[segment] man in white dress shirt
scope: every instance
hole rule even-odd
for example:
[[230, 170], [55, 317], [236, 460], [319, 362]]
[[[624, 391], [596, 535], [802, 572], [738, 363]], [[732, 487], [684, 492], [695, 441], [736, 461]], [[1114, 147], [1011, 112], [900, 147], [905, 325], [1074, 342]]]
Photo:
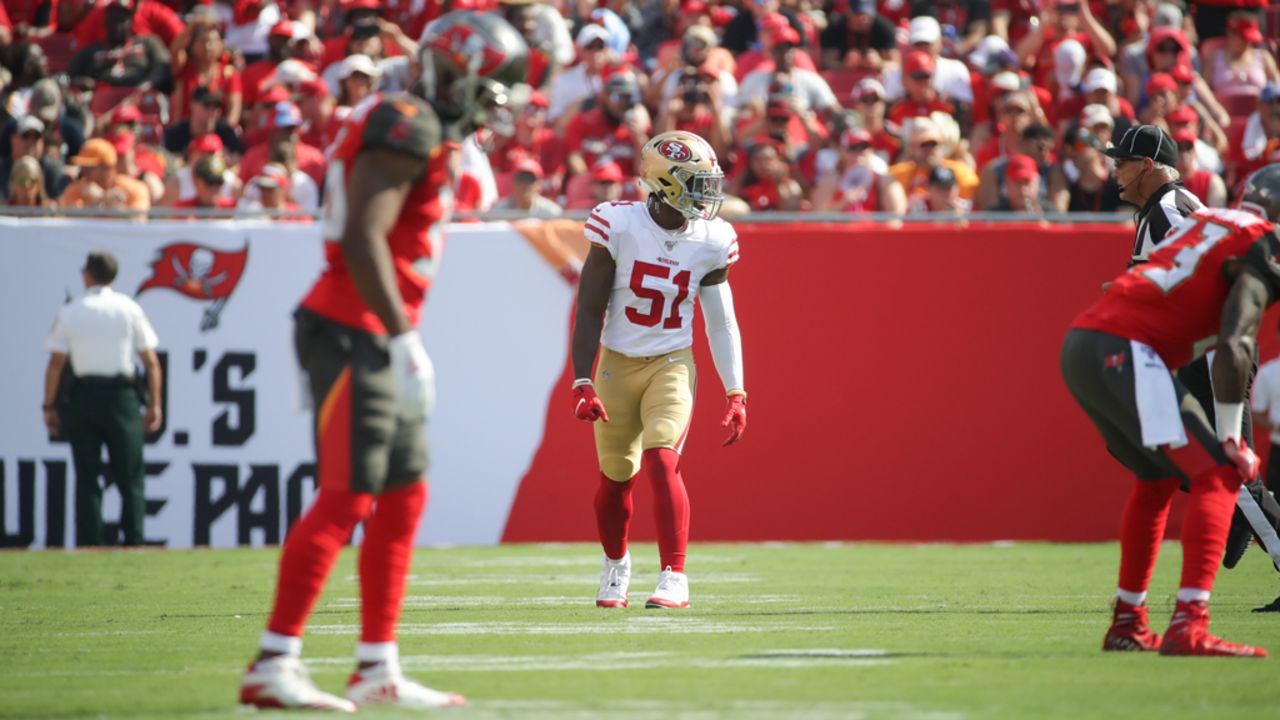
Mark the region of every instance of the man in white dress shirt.
[[[141, 308], [129, 297], [110, 288], [119, 267], [114, 257], [104, 252], [90, 252], [82, 272], [86, 288], [85, 295], [61, 307], [45, 347], [51, 354], [46, 373], [43, 410], [45, 425], [51, 435], [57, 434], [64, 419], [76, 474], [76, 546], [103, 545], [101, 458], [102, 445], [107, 447], [112, 480], [121, 492], [122, 506], [120, 523], [124, 545], [142, 545], [145, 510], [143, 451], [144, 431], [156, 431], [161, 425], [160, 395], [161, 373], [156, 353], [157, 337]], [[74, 378], [62, 418], [57, 410], [59, 382], [68, 359]], [[143, 404], [135, 378], [135, 352], [145, 366], [149, 392]], [[145, 405], [145, 413], [139, 413], [140, 403]]]

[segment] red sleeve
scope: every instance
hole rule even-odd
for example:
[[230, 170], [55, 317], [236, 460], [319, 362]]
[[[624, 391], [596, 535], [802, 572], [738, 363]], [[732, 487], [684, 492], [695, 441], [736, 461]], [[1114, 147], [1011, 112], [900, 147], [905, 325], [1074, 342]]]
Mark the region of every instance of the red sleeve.
[[137, 9], [133, 26], [134, 31], [140, 35], [151, 34], [161, 39], [167, 49], [184, 30], [184, 23], [173, 10], [162, 4], [149, 0], [144, 0]]
[[566, 141], [565, 145], [567, 150], [571, 152], [580, 150], [585, 131], [584, 124], [585, 126], [584, 118], [588, 113], [579, 113], [572, 118], [566, 129], [565, 134]]
[[238, 94], [243, 97], [242, 75], [229, 63], [224, 66], [224, 87], [227, 95]]
[[3, 3], [0, 3], [0, 27], [3, 27], [12, 29], [13, 26], [8, 15]]
[[[105, 29], [104, 25], [105, 5], [96, 5], [78, 25], [75, 30], [77, 47], [82, 49], [95, 42], [105, 39]], [[133, 30], [138, 33], [138, 20], [135, 16]]]

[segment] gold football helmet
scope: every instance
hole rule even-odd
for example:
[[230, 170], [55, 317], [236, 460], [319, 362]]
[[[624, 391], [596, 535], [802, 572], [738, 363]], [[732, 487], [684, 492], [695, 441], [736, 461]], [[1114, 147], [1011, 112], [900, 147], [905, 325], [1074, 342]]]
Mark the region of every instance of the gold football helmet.
[[709, 220], [717, 216], [724, 201], [722, 186], [724, 175], [712, 148], [704, 139], [693, 133], [682, 131], [673, 131], [660, 134], [648, 141], [641, 151], [641, 182], [656, 198], [677, 210], [687, 218]]

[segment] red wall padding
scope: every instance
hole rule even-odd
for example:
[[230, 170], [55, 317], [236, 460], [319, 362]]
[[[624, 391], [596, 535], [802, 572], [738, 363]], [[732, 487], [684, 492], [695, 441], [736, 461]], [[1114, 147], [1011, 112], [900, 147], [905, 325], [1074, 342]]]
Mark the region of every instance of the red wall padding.
[[[842, 540], [978, 541], [1000, 539], [1100, 540], [1114, 538], [1130, 477], [1106, 452], [1100, 438], [1065, 390], [1058, 368], [1059, 345], [1071, 319], [1099, 294], [1101, 284], [1124, 270], [1132, 244], [1132, 229], [1123, 225], [982, 225], [963, 229], [917, 225], [898, 230], [870, 225], [793, 224], [740, 226], [742, 260], [730, 274], [745, 348], [749, 427], [740, 445], [721, 448], [723, 397], [698, 319], [696, 353], [701, 383], [682, 467], [692, 504], [692, 537], [695, 541]], [[594, 541], [592, 503], [598, 475], [590, 428], [571, 416], [568, 361], [550, 406], [545, 437], [519, 490], [505, 531], [504, 541]], [[641, 474], [632, 536], [637, 540], [653, 538], [649, 489]]]

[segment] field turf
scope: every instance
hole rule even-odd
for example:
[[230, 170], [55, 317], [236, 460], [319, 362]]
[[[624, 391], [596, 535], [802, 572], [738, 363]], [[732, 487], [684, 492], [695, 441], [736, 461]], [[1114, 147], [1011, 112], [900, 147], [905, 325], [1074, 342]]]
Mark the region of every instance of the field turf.
[[[400, 639], [405, 672], [435, 687], [465, 692], [471, 705], [433, 714], [453, 720], [488, 718], [580, 720], [801, 718], [808, 720], [1010, 718], [1273, 718], [1280, 709], [1280, 660], [1187, 659], [1099, 651], [1118, 554], [1116, 546], [1028, 544], [945, 546], [832, 545], [694, 545], [689, 566], [694, 607], [686, 611], [647, 611], [642, 604], [656, 577], [655, 549], [637, 545], [631, 609], [607, 612], [593, 607], [599, 549], [585, 545], [428, 549], [417, 553]], [[0, 717], [254, 717], [235, 704], [239, 674], [255, 647], [271, 597], [277, 550], [0, 553]], [[304, 653], [318, 685], [336, 692], [349, 673], [359, 614], [353, 550], [345, 551], [313, 618]], [[1212, 606], [1215, 630], [1228, 639], [1259, 643], [1280, 654], [1280, 615], [1248, 612], [1280, 595], [1280, 583], [1261, 550], [1253, 548], [1235, 571], [1222, 571]], [[1179, 555], [1176, 544], [1165, 544], [1150, 600], [1154, 624], [1162, 631], [1172, 607]], [[362, 715], [389, 718], [408, 714], [366, 710]]]

